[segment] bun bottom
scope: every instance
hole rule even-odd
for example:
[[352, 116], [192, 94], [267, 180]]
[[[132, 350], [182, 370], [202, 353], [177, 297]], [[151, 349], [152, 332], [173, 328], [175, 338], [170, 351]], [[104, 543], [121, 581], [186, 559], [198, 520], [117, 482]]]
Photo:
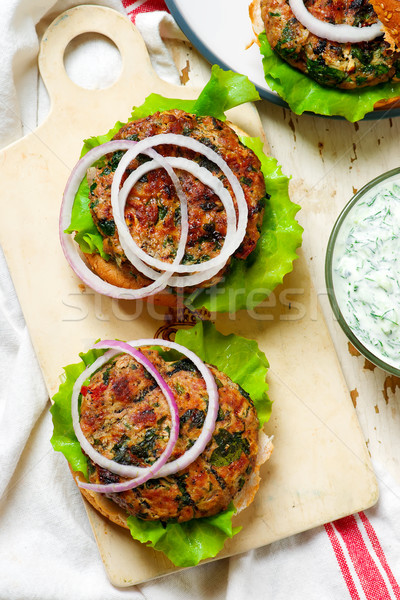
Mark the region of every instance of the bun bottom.
[[[104, 259], [98, 254], [86, 254], [85, 252], [84, 256], [87, 263], [91, 270], [102, 279], [112, 285], [125, 289], [140, 289], [149, 283], [146, 279], [135, 278], [126, 271], [121, 270], [115, 263], [109, 262]], [[151, 303], [158, 306], [169, 307], [175, 307], [177, 304], [177, 299], [178, 295], [166, 290], [162, 290], [164, 291], [142, 298], [147, 302]]]
[[400, 96], [397, 96], [397, 97], [385, 100], [386, 99], [383, 99], [374, 104], [374, 110], [380, 110], [378, 111], [387, 110], [393, 108], [400, 107]]
[[[240, 512], [249, 506], [253, 501], [260, 485], [261, 478], [259, 474], [260, 468], [270, 457], [273, 451], [273, 447], [272, 438], [268, 437], [263, 431], [259, 431], [259, 449], [257, 454], [255, 467], [249, 478], [241, 490], [234, 498], [233, 502], [238, 512]], [[79, 488], [82, 495], [98, 512], [115, 524], [129, 530], [127, 523], [128, 515], [124, 510], [111, 500], [104, 495], [85, 489]], [[71, 470], [71, 472], [77, 485], [79, 480], [84, 481], [83, 474], [75, 472]]]

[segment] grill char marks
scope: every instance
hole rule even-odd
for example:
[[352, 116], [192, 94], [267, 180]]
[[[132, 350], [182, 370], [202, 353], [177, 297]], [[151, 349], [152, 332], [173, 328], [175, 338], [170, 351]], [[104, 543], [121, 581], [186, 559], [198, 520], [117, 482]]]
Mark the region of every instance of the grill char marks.
[[[246, 235], [240, 247], [235, 254], [236, 258], [245, 259], [254, 249], [258, 239], [263, 217], [266, 192], [260, 162], [253, 152], [242, 144], [235, 133], [227, 124], [210, 117], [198, 117], [176, 109], [152, 115], [126, 124], [113, 139], [132, 139], [139, 140], [162, 133], [174, 133], [194, 138], [217, 152], [228, 164], [240, 181], [249, 210], [249, 217]], [[135, 185], [128, 198], [125, 213], [126, 222], [135, 241], [146, 253], [164, 262], [172, 262], [176, 254], [180, 236], [180, 203], [171, 180], [165, 170], [158, 169], [147, 174]], [[218, 255], [226, 235], [226, 216], [220, 199], [207, 187], [189, 173], [177, 169], [176, 171], [183, 189], [189, 198], [189, 232], [185, 255], [181, 261], [185, 264], [198, 264]], [[134, 269], [127, 260], [121, 247], [112, 214], [111, 203], [111, 185], [117, 162], [111, 155], [107, 163], [96, 171], [89, 198], [92, 217], [103, 238], [104, 250], [112, 257], [112, 261], [125, 272], [128, 267], [132, 274], [132, 288], [140, 287], [150, 283]], [[216, 165], [203, 156], [187, 149], [169, 145], [156, 146], [156, 151], [165, 156], [176, 156], [192, 159], [221, 179], [224, 185], [232, 195], [231, 187]], [[140, 155], [130, 164], [130, 169], [134, 169], [148, 157]], [[213, 284], [223, 276], [223, 269], [218, 278], [200, 285], [206, 287]]]
[[[135, 489], [110, 496], [112, 500], [126, 509], [128, 513], [150, 520], [176, 519], [181, 522], [191, 519], [216, 514], [227, 507], [253, 469], [258, 448], [258, 421], [253, 403], [245, 393], [224, 374], [210, 367], [218, 383], [220, 407], [219, 416], [212, 439], [198, 459], [175, 475], [151, 480]], [[91, 444], [103, 454], [124, 464], [148, 466], [158, 458], [167, 444], [171, 422], [168, 406], [162, 393], [140, 365], [129, 355], [121, 355], [96, 373], [82, 394], [81, 415], [81, 428]], [[147, 348], [142, 350], [160, 372], [174, 392], [180, 415], [180, 435], [170, 460], [176, 459], [191, 447], [200, 434], [206, 413], [208, 398], [204, 381], [198, 371], [185, 359], [167, 363], [156, 351]], [[120, 477], [98, 467], [90, 461], [89, 476], [92, 483], [112, 483], [123, 481]]]

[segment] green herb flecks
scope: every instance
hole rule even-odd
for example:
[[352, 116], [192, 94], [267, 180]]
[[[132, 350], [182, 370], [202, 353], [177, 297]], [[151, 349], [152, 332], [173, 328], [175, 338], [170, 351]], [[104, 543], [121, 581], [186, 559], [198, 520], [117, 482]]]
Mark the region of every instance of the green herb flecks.
[[159, 436], [155, 429], [151, 428], [146, 430], [144, 437], [141, 442], [134, 445], [129, 446], [130, 438], [124, 434], [118, 442], [112, 448], [114, 454], [113, 457], [115, 461], [121, 464], [133, 464], [137, 463], [137, 459], [142, 459], [147, 463], [154, 457], [154, 453], [156, 442]]
[[239, 432], [232, 433], [222, 428], [214, 437], [215, 440], [218, 446], [212, 453], [210, 459], [210, 463], [219, 467], [228, 465], [239, 459], [242, 453], [249, 454], [249, 441]]
[[167, 215], [168, 213], [168, 207], [160, 203], [158, 205], [157, 203], [158, 209], [158, 221], [163, 221]]
[[98, 221], [98, 225], [102, 232], [107, 236], [113, 236], [115, 232], [115, 223], [113, 219], [101, 219], [99, 220]]

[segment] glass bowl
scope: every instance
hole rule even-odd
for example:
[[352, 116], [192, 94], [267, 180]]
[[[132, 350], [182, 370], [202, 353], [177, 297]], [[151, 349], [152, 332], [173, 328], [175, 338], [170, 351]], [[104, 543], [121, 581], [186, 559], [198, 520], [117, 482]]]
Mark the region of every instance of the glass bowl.
[[[332, 310], [340, 326], [353, 346], [366, 358], [376, 366], [393, 375], [400, 376], [400, 350], [399, 353], [398, 366], [390, 363], [397, 361], [385, 359], [378, 351], [365, 341], [361, 341], [349, 323], [345, 315], [347, 311], [345, 300], [340, 298], [339, 285], [335, 283], [335, 266], [338, 259], [342, 254], [340, 248], [343, 244], [344, 237], [349, 230], [350, 223], [360, 202], [366, 200], [381, 188], [396, 181], [400, 187], [400, 168], [396, 168], [381, 175], [371, 181], [356, 193], [341, 212], [332, 230], [327, 247], [325, 265], [325, 278], [328, 295]], [[400, 292], [399, 294], [398, 304], [400, 316]], [[400, 255], [400, 240], [399, 242], [399, 257]], [[399, 326], [399, 338], [400, 336], [400, 324]]]

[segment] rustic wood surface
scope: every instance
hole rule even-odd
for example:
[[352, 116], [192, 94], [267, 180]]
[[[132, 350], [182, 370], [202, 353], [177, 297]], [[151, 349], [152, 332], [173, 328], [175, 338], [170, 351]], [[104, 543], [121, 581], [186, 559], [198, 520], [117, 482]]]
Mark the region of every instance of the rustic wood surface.
[[[292, 200], [298, 203], [302, 209], [297, 215], [304, 228], [303, 249], [315, 288], [324, 313], [365, 439], [366, 444], [373, 461], [380, 462], [400, 483], [400, 378], [391, 375], [376, 367], [358, 353], [350, 344], [335, 320], [327, 298], [324, 275], [325, 250], [331, 230], [341, 210], [357, 190], [382, 173], [399, 166], [400, 118], [390, 118], [390, 111], [379, 113], [381, 119], [351, 123], [344, 120], [307, 115], [297, 116], [289, 110], [262, 99], [256, 104], [271, 151], [283, 167], [284, 174], [292, 176], [290, 188]], [[177, 65], [184, 77], [196, 82], [207, 76], [208, 64], [189, 43], [169, 42], [169, 46]]]

